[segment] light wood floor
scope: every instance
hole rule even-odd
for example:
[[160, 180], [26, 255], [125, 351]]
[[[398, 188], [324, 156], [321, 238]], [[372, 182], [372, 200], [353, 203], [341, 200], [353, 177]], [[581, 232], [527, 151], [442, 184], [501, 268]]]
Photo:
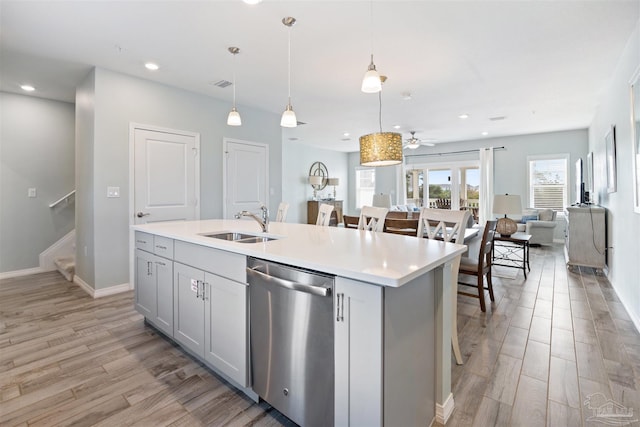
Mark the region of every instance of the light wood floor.
[[[0, 426], [46, 425], [111, 426], [131, 425], [150, 426], [197, 426], [201, 425], [264, 426], [291, 425], [288, 420], [264, 403], [257, 405], [155, 333], [133, 309], [132, 292], [94, 300], [56, 272], [0, 281]], [[589, 420], [594, 411], [582, 403], [597, 392], [633, 410], [637, 420], [640, 414], [640, 337], [606, 279], [587, 269], [573, 274], [565, 268], [561, 248], [531, 248], [531, 273], [525, 281], [521, 271], [514, 279], [494, 277], [496, 301], [485, 314], [480, 312], [477, 300], [459, 296], [459, 324], [460, 342], [465, 364], [451, 368], [456, 409], [447, 426], [555, 426], [606, 425], [597, 420]]]

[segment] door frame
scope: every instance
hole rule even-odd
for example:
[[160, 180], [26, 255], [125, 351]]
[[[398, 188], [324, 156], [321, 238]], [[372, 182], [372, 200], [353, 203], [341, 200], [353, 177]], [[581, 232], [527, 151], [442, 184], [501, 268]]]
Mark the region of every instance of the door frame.
[[200, 152], [200, 133], [156, 126], [133, 122], [129, 122], [129, 189], [128, 212], [129, 240], [129, 289], [134, 289], [135, 261], [135, 233], [131, 226], [135, 224], [135, 184], [134, 180], [135, 176], [135, 130], [145, 130], [193, 137], [195, 141], [195, 148], [199, 157], [194, 166], [195, 177], [194, 182], [194, 189], [197, 199], [195, 214], [196, 220], [200, 219]]
[[265, 192], [265, 199], [264, 203], [269, 209], [270, 203], [269, 199], [271, 191], [269, 184], [270, 169], [269, 148], [268, 144], [251, 141], [225, 137], [223, 137], [222, 157], [223, 163], [222, 172], [222, 186], [223, 184], [222, 193], [222, 217], [226, 219], [227, 213], [227, 165], [228, 143], [233, 143], [249, 145], [263, 147], [265, 150], [265, 160], [266, 166], [265, 171], [266, 175]]

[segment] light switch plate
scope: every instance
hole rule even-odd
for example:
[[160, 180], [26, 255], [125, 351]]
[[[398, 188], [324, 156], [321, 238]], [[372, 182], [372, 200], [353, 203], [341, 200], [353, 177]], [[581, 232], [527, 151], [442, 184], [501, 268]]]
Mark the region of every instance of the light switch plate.
[[36, 188], [28, 188], [28, 196], [29, 198], [33, 198], [37, 197], [37, 192]]
[[119, 198], [120, 196], [120, 188], [118, 187], [107, 187], [107, 197], [110, 198]]

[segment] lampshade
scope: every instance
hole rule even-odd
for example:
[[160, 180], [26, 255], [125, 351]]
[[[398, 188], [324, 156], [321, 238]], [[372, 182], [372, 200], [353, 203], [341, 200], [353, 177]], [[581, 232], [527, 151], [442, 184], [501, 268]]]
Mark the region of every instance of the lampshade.
[[328, 185], [332, 186], [336, 186], [339, 185], [339, 178], [328, 178]]
[[495, 195], [493, 203], [493, 212], [498, 214], [502, 214], [506, 215], [511, 214], [521, 214], [522, 210], [522, 206], [521, 199], [519, 195], [510, 195], [507, 194], [503, 195]]
[[372, 206], [376, 207], [391, 208], [391, 196], [390, 194], [386, 194], [380, 193], [382, 194], [374, 194], [373, 197], [372, 202]]
[[289, 104], [288, 104], [285, 111], [283, 112], [281, 120], [281, 126], [284, 127], [296, 127], [297, 125], [297, 119], [295, 113], [292, 108], [293, 107]]
[[401, 134], [393, 132], [379, 132], [366, 135], [360, 137], [360, 164], [364, 166], [383, 166], [394, 165], [402, 163], [403, 158], [402, 147], [402, 138]]
[[309, 182], [312, 186], [321, 185], [322, 185], [324, 178], [323, 176], [316, 175], [312, 175], [310, 176], [309, 177]]
[[228, 125], [233, 126], [241, 126], [241, 123], [242, 124], [240, 115], [238, 112], [235, 107], [233, 107], [228, 116], [227, 123]]
[[365, 93], [376, 93], [381, 91], [382, 87], [379, 74], [377, 71], [373, 62], [373, 55], [372, 60], [367, 72], [365, 74], [362, 82], [361, 91]]

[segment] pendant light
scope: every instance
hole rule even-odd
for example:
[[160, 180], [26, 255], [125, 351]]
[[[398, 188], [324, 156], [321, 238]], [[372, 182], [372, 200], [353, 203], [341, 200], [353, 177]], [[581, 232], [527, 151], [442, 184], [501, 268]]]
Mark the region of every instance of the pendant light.
[[[381, 97], [382, 93], [380, 90], [379, 95], [379, 126], [380, 132], [364, 135], [359, 138], [360, 148], [360, 164], [364, 166], [383, 166], [396, 165], [402, 163], [403, 159], [402, 146], [402, 134], [394, 132], [383, 132], [381, 119], [382, 111], [382, 102]], [[387, 79], [384, 75], [379, 78], [381, 84]]]
[[232, 82], [233, 90], [233, 106], [230, 112], [227, 119], [227, 125], [232, 126], [241, 126], [242, 123], [240, 115], [236, 108], [236, 87], [235, 64], [235, 56], [239, 53], [240, 49], [237, 47], [229, 47], [228, 50], [234, 57], [233, 76], [233, 84]]
[[365, 74], [362, 82], [361, 91], [365, 93], [377, 93], [382, 90], [382, 86], [380, 76], [376, 69], [373, 59], [373, 27], [374, 29], [373, 20], [373, 0], [370, 4], [371, 28], [371, 61]]
[[282, 23], [288, 27], [288, 103], [285, 110], [282, 115], [281, 122], [281, 127], [287, 127], [291, 128], [297, 126], [297, 119], [292, 107], [291, 102], [291, 28], [296, 23], [296, 19], [292, 17], [286, 17], [282, 19]]

